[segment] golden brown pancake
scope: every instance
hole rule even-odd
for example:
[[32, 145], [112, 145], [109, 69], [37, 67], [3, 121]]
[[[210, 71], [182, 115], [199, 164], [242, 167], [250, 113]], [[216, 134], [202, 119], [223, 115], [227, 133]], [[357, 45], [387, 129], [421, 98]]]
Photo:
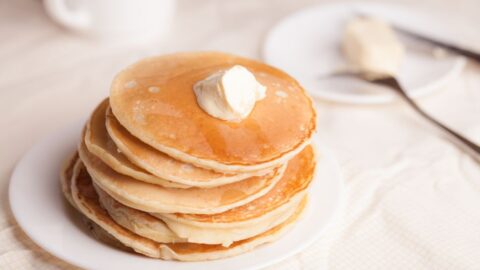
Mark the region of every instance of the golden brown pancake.
[[117, 171], [123, 174], [129, 175], [139, 180], [169, 187], [197, 187], [208, 188], [227, 184], [243, 180], [253, 176], [261, 176], [267, 174], [271, 169], [254, 172], [234, 174], [228, 174], [220, 173], [198, 167], [176, 160], [146, 144], [136, 138], [120, 125], [109, 109], [106, 117], [105, 117], [107, 101], [104, 101], [93, 114], [85, 137], [85, 141], [89, 150], [100, 158], [111, 167]]
[[74, 171], [71, 183], [72, 196], [74, 201], [78, 207], [79, 211], [101, 227], [109, 234], [126, 246], [131, 248], [137, 252], [150, 257], [159, 258], [170, 260], [194, 261], [218, 259], [233, 256], [250, 250], [265, 243], [273, 241], [282, 235], [300, 216], [304, 208], [306, 201], [299, 205], [298, 209], [288, 220], [264, 233], [241, 241], [238, 241], [227, 247], [220, 245], [211, 245], [188, 243], [180, 243], [168, 244], [156, 242], [133, 233], [117, 224], [99, 204], [98, 197], [93, 187], [91, 178], [81, 162], [77, 162]]
[[189, 186], [173, 182], [163, 178], [155, 176], [132, 163], [120, 150], [110, 137], [107, 132], [105, 125], [106, 118], [105, 114], [108, 107], [109, 106], [108, 99], [104, 99], [95, 110], [92, 114], [88, 122], [84, 137], [85, 143], [89, 151], [95, 155], [113, 169], [122, 174], [127, 175], [139, 180], [168, 187], [187, 188], [191, 186]]
[[[194, 226], [182, 225], [170, 220], [168, 227], [162, 218], [155, 217], [145, 212], [137, 210], [121, 204], [114, 199], [99, 187], [94, 184], [95, 189], [99, 197], [100, 204], [118, 224], [143, 237], [159, 242], [169, 243], [176, 242], [186, 242], [206, 244], [221, 244], [225, 246], [229, 246], [235, 241], [243, 240], [254, 236], [264, 232], [286, 221], [294, 212], [305, 196], [303, 192], [297, 195], [288, 202], [258, 218], [251, 219], [247, 221], [243, 221], [236, 223], [231, 221], [227, 226], [221, 227]], [[169, 228], [175, 228], [174, 232]]]
[[76, 150], [65, 162], [60, 172], [60, 181], [62, 192], [67, 200], [72, 206], [76, 207], [73, 201], [70, 188], [71, 188], [71, 179], [73, 174], [74, 168], [75, 165], [79, 158]]
[[311, 146], [308, 146], [288, 163], [287, 169], [282, 178], [271, 191], [259, 198], [249, 203], [222, 213], [210, 215], [172, 214], [153, 213], [153, 215], [163, 220], [174, 233], [180, 237], [188, 239], [189, 242], [208, 243], [220, 243], [227, 245], [232, 242], [253, 235], [269, 228], [288, 218], [292, 210], [301, 200], [305, 195], [308, 187], [313, 177], [315, 165], [314, 152]]
[[[257, 61], [217, 52], [202, 52], [200, 53], [182, 53], [144, 59], [130, 66], [115, 77], [111, 87], [110, 102], [113, 113], [120, 123], [134, 136], [160, 151], [185, 162], [222, 172], [254, 171], [274, 166], [284, 162], [300, 151], [309, 141], [316, 127], [315, 112], [312, 102], [297, 81], [282, 71]], [[250, 115], [241, 122], [230, 122], [217, 119], [207, 114], [198, 106], [192, 85], [213, 73], [228, 68], [234, 65], [242, 65], [251, 71], [259, 82], [267, 87], [266, 98], [258, 101]], [[152, 87], [160, 90], [151, 92]]]
[[169, 229], [163, 221], [147, 213], [123, 205], [116, 201], [98, 186], [92, 183], [99, 198], [99, 202], [102, 208], [106, 210], [111, 218], [118, 224], [134, 233], [157, 242], [167, 243], [180, 242], [186, 242], [186, 239], [182, 239]]
[[284, 167], [274, 170], [267, 175], [259, 177], [252, 177], [245, 180], [221, 186], [208, 189], [194, 188], [184, 189], [168, 188], [136, 180], [129, 176], [120, 174], [109, 167], [94, 155], [89, 152], [84, 143], [81, 143], [79, 147], [79, 155], [95, 182], [99, 186], [111, 196], [123, 204], [142, 211], [149, 212], [174, 213], [199, 213], [210, 214], [222, 212], [247, 203], [263, 195], [273, 188], [275, 184], [279, 181], [284, 171]]
[[[62, 169], [60, 174], [62, 191], [64, 196], [67, 200], [74, 208], [78, 210], [78, 208], [72, 197], [71, 187], [72, 179], [77, 174], [74, 174], [75, 168], [80, 161], [78, 157], [78, 153], [76, 151], [67, 161]], [[100, 227], [95, 223], [91, 221], [86, 217], [84, 216], [82, 220], [84, 224], [91, 233], [99, 240], [111, 246], [119, 249], [126, 250], [130, 251], [130, 249], [122, 244], [116, 239], [111, 235], [107, 233]]]
[[313, 177], [316, 163], [314, 150], [312, 146], [307, 146], [305, 149], [290, 160], [282, 177], [272, 190], [261, 197], [246, 204], [215, 215], [191, 214], [183, 214], [179, 213], [171, 214], [154, 214], [160, 217], [165, 217], [178, 222], [182, 221], [186, 223], [195, 224], [202, 224], [202, 226], [209, 226], [214, 227], [216, 223], [223, 227], [227, 223], [244, 221], [262, 216], [270, 212], [284, 204], [297, 194], [307, 189]]

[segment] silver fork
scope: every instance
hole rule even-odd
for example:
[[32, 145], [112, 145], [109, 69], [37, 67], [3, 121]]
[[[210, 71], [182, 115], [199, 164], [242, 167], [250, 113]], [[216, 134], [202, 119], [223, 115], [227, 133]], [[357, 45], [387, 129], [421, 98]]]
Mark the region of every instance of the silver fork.
[[339, 72], [329, 75], [335, 77], [353, 77], [378, 85], [385, 86], [391, 89], [407, 103], [412, 108], [425, 119], [432, 123], [441, 130], [452, 138], [458, 147], [467, 153], [480, 163], [480, 146], [474, 143], [458, 133], [443, 124], [428, 114], [422, 109], [420, 108], [414, 100], [410, 98], [399, 82], [396, 78], [391, 76], [383, 77], [371, 77], [361, 73], [356, 72], [342, 71], [344, 72]]

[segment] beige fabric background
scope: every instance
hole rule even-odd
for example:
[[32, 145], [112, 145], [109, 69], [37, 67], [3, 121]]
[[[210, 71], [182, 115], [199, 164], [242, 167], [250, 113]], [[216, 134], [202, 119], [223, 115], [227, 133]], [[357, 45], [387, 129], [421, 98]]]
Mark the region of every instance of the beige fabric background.
[[[376, 106], [351, 106], [317, 101], [319, 116], [319, 137], [334, 150], [345, 174], [346, 194], [346, 210], [339, 215], [336, 225], [312, 246], [301, 253], [268, 269], [480, 269], [480, 166], [434, 133], [401, 103]], [[97, 103], [108, 94], [108, 87], [112, 77], [119, 69], [141, 57], [180, 50], [215, 49], [258, 58], [263, 37], [269, 28], [278, 20], [289, 13], [303, 7], [329, 1], [273, 1], [237, 0], [179, 1], [179, 9], [172, 33], [162, 42], [141, 48], [126, 48], [116, 45], [99, 44], [71, 34], [52, 24], [42, 10], [41, 2], [37, 0], [0, 0], [0, 156], [0, 269], [75, 269], [35, 246], [16, 225], [9, 210], [7, 191], [10, 175], [17, 160], [42, 136], [64, 126], [74, 119], [85, 118]], [[469, 64], [460, 77], [450, 83], [439, 92], [420, 101], [423, 108], [480, 143], [480, 65]], [[407, 0], [403, 4], [452, 14], [476, 32], [476, 45], [480, 44], [479, 18], [480, 3], [474, 0], [440, 1], [425, 1]]]

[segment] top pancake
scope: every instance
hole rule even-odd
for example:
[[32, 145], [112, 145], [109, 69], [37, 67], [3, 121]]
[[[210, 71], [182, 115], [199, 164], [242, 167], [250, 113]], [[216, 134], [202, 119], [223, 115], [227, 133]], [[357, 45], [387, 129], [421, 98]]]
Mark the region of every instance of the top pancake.
[[[315, 129], [315, 113], [312, 102], [298, 83], [284, 72], [259, 62], [218, 52], [205, 52], [201, 53], [183, 53], [145, 59], [134, 64], [118, 74], [111, 85], [110, 103], [113, 113], [121, 124], [133, 135], [158, 150], [185, 162], [222, 172], [254, 171], [274, 166], [284, 162], [300, 151], [307, 144]], [[259, 82], [267, 87], [266, 98], [258, 101], [250, 115], [241, 122], [228, 122], [213, 117], [204, 112], [198, 105], [193, 90], [193, 85], [213, 73], [229, 68], [234, 65], [242, 65], [251, 71]]]

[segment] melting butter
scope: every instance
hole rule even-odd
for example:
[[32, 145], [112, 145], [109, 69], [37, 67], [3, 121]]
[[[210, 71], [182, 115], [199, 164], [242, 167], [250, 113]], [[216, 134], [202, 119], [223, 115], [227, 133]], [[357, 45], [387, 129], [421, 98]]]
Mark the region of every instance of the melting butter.
[[254, 107], [256, 102], [264, 98], [266, 94], [266, 87], [260, 84], [252, 73], [244, 67], [239, 65], [235, 65], [229, 69], [217, 72], [209, 76], [205, 79], [196, 83], [193, 88], [199, 105], [205, 112], [214, 117], [222, 120], [238, 122], [246, 118], [250, 114]]

